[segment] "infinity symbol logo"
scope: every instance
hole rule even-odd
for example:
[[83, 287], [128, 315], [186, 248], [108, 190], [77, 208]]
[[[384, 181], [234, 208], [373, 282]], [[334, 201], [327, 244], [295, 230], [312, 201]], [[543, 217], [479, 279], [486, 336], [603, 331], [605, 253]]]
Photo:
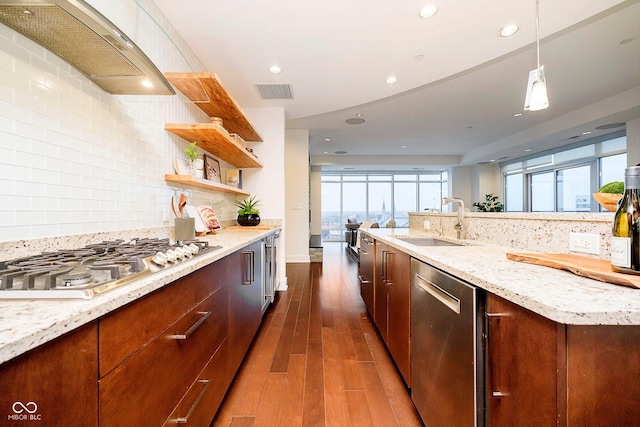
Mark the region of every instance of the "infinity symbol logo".
[[17, 401], [12, 406], [14, 413], [19, 414], [25, 411], [31, 414], [32, 414], [36, 412], [38, 408], [36, 403], [31, 401], [25, 404], [21, 402]]

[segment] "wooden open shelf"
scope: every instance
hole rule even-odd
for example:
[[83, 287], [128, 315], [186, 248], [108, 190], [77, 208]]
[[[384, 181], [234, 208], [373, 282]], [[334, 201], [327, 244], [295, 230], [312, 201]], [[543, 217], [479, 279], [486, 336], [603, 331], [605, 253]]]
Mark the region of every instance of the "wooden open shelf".
[[223, 121], [223, 127], [231, 133], [236, 133], [246, 141], [257, 142], [263, 142], [262, 138], [245, 116], [239, 106], [222, 85], [215, 73], [205, 72], [181, 73], [168, 73], [164, 75], [173, 85], [210, 117], [220, 117]]
[[241, 195], [250, 195], [249, 191], [230, 186], [204, 179], [195, 177], [191, 175], [185, 175], [165, 174], [165, 181], [173, 183], [195, 187], [205, 189]]
[[210, 123], [202, 123], [182, 124], [166, 123], [165, 129], [189, 142], [195, 141], [200, 148], [214, 156], [217, 157], [238, 168], [262, 168], [263, 164], [252, 154], [222, 131], [216, 126]]

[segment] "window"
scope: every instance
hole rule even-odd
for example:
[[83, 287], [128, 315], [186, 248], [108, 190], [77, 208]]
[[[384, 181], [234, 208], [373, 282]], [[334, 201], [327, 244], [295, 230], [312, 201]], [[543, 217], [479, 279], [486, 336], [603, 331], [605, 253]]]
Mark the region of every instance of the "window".
[[435, 171], [422, 174], [396, 172], [392, 174], [340, 174], [324, 173], [321, 180], [322, 226], [322, 239], [327, 240], [344, 240], [344, 226], [350, 218], [358, 222], [369, 221], [376, 222], [383, 228], [392, 218], [396, 223], [396, 227], [408, 227], [409, 223], [408, 213], [427, 208], [442, 208], [440, 200], [448, 194], [448, 171]]
[[623, 181], [626, 164], [626, 137], [623, 132], [601, 138], [589, 144], [556, 151], [552, 153], [521, 159], [500, 165], [504, 181], [505, 207], [506, 212], [597, 212], [601, 210], [600, 205], [594, 202], [591, 195], [603, 185], [612, 181]]

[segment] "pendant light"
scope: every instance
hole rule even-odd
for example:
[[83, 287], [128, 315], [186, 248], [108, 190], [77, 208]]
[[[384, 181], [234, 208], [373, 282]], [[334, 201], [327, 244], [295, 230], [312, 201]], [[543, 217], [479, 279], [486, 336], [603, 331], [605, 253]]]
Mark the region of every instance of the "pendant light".
[[544, 67], [540, 65], [539, 36], [539, 0], [536, 0], [536, 41], [537, 63], [537, 68], [529, 72], [529, 76], [524, 106], [524, 110], [536, 111], [548, 108], [549, 104], [547, 94]]

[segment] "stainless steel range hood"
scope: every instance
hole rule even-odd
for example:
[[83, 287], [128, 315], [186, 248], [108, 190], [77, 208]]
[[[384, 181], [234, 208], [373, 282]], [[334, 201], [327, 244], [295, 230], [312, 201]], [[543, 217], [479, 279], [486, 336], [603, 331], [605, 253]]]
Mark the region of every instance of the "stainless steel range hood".
[[171, 95], [176, 93], [162, 74], [142, 51], [112, 23], [96, 10], [82, 0], [0, 0], [0, 22], [31, 39], [56, 54], [79, 70], [97, 85], [111, 94], [136, 95]]

